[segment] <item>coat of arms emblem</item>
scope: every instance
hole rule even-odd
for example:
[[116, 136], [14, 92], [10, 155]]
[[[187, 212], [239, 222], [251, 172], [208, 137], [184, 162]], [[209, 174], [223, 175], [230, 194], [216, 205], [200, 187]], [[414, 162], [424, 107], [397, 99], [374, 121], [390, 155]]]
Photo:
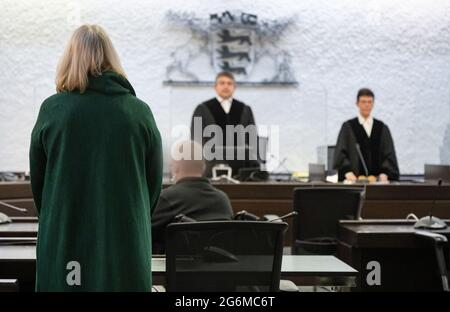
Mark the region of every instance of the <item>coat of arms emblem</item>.
[[[254, 84], [297, 84], [291, 66], [291, 57], [288, 52], [278, 47], [277, 42], [283, 31], [292, 23], [293, 19], [288, 19], [284, 21], [264, 20], [260, 21], [256, 15], [247, 13], [226, 11], [222, 13], [210, 14], [209, 19], [198, 19], [194, 14], [169, 12], [168, 16], [170, 20], [175, 21], [188, 27], [191, 32], [191, 39], [186, 43], [181, 45], [171, 54], [172, 62], [167, 68], [167, 78], [165, 83], [169, 84], [186, 83], [190, 84], [201, 83], [210, 83], [215, 74], [222, 71], [227, 71], [234, 74], [238, 82]], [[201, 60], [208, 57], [212, 70], [205, 69]]]

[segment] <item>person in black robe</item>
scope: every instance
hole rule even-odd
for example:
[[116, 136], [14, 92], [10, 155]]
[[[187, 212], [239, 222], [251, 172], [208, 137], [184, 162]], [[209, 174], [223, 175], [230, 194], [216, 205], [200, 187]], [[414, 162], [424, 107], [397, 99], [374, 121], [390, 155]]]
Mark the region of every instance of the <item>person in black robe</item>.
[[[226, 72], [220, 72], [216, 78], [215, 85], [216, 97], [204, 102], [197, 106], [193, 114], [191, 124], [191, 139], [203, 145], [215, 137], [204, 137], [204, 130], [207, 126], [214, 125], [219, 126], [222, 131], [223, 136], [221, 140], [223, 146], [216, 146], [216, 148], [221, 148], [223, 152], [220, 152], [222, 156], [221, 159], [208, 160], [205, 172], [205, 176], [211, 176], [211, 170], [213, 166], [219, 163], [225, 163], [232, 168], [233, 177], [237, 175], [240, 168], [259, 168], [260, 165], [257, 159], [257, 143], [253, 145], [254, 140], [249, 137], [252, 135], [257, 135], [257, 133], [247, 134], [241, 140], [235, 132], [232, 146], [227, 146], [226, 127], [230, 125], [235, 126], [242, 125], [244, 128], [248, 126], [256, 126], [252, 110], [249, 106], [233, 98], [233, 94], [236, 87], [235, 79], [232, 73]], [[239, 159], [238, 154], [238, 149], [245, 149], [245, 159]], [[233, 149], [233, 159], [229, 159], [226, 154], [226, 149]], [[202, 131], [196, 131], [196, 127], [195, 122], [201, 121], [201, 128], [197, 124], [197, 129]]]
[[338, 137], [334, 157], [334, 169], [338, 170], [339, 180], [355, 181], [362, 176], [374, 176], [380, 181], [384, 182], [389, 180], [394, 181], [399, 179], [399, 170], [393, 140], [388, 127], [381, 121], [373, 118], [371, 114], [374, 104], [374, 93], [368, 89], [362, 89], [358, 91], [357, 100], [357, 105], [359, 109], [359, 116], [347, 121], [343, 124]]

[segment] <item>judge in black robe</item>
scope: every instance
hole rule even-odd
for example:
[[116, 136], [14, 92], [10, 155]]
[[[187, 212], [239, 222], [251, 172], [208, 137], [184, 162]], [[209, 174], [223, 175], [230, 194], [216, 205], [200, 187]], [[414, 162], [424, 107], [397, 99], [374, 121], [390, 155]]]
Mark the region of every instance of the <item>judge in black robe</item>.
[[[226, 127], [228, 125], [236, 126], [241, 125], [244, 127], [251, 125], [256, 126], [251, 107], [233, 98], [233, 94], [235, 89], [235, 81], [233, 75], [227, 72], [220, 72], [216, 78], [215, 89], [217, 94], [216, 97], [204, 102], [197, 106], [193, 114], [191, 124], [191, 138], [203, 145], [209, 140], [214, 138], [203, 136], [203, 132], [206, 127], [210, 125], [216, 125], [221, 128], [223, 136], [221, 141], [223, 146], [219, 148], [223, 149], [222, 159], [210, 160], [206, 162], [207, 164], [205, 172], [205, 176], [211, 176], [211, 170], [214, 165], [220, 163], [225, 163], [231, 167], [233, 176], [237, 175], [240, 168], [247, 167], [257, 168], [260, 166], [258, 161], [254, 159], [256, 154], [256, 147], [251, 144], [252, 141], [247, 134], [243, 139], [244, 145], [234, 133], [233, 146], [227, 146]], [[201, 121], [201, 138], [196, 137], [194, 121], [197, 116]], [[225, 148], [234, 148], [234, 160], [227, 159], [226, 155]], [[245, 159], [238, 159], [237, 148], [245, 149]]]
[[[373, 92], [368, 89], [362, 89], [358, 92], [357, 101], [357, 105], [360, 111], [358, 117], [349, 120], [344, 123], [339, 133], [334, 156], [334, 168], [339, 172], [339, 181], [346, 180], [354, 181], [360, 176], [375, 176], [381, 181], [385, 181], [390, 180], [394, 181], [399, 179], [399, 172], [393, 140], [388, 127], [382, 121], [375, 119], [371, 116], [374, 100]], [[367, 168], [367, 172], [359, 155], [357, 147], [358, 145]]]

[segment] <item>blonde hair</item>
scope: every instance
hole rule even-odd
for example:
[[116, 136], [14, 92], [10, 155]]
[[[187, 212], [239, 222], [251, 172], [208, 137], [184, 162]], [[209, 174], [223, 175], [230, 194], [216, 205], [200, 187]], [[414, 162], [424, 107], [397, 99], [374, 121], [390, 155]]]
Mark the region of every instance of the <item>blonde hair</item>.
[[104, 71], [109, 70], [126, 77], [117, 53], [109, 37], [104, 29], [97, 25], [89, 25], [85, 24], [76, 29], [67, 45], [65, 50], [58, 64], [56, 76], [56, 91], [58, 92], [79, 90], [82, 94], [85, 90], [88, 83], [88, 74], [95, 76], [99, 76]]

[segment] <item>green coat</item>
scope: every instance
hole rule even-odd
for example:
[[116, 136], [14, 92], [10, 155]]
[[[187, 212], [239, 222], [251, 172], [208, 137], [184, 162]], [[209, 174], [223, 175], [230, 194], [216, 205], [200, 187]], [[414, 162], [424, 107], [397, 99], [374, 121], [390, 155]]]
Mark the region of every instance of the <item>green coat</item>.
[[[151, 215], [160, 194], [162, 179], [162, 152], [160, 135], [149, 107], [135, 96], [134, 90], [126, 79], [112, 72], [106, 72], [98, 77], [89, 77], [88, 87], [84, 93], [74, 92], [64, 92], [53, 95], [43, 102], [31, 136], [30, 159], [31, 184], [39, 219], [39, 227], [37, 249], [37, 291], [151, 291]], [[71, 261], [79, 262], [80, 268], [71, 265]]]

